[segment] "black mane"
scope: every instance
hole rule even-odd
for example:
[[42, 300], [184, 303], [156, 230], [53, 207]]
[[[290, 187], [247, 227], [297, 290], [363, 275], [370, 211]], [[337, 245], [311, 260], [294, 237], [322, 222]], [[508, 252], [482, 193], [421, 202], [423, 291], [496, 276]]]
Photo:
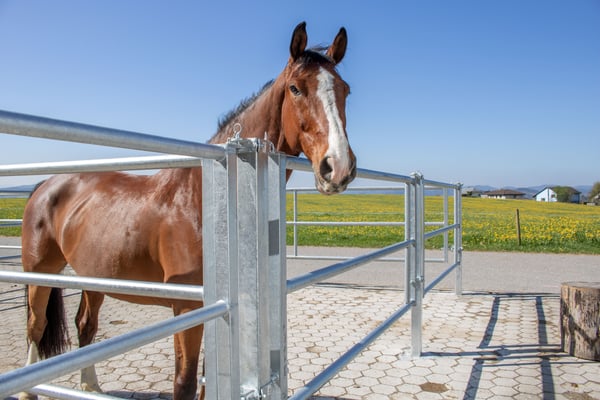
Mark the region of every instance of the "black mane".
[[247, 98], [243, 99], [237, 107], [230, 111], [218, 120], [218, 132], [219, 132], [232, 122], [252, 104], [267, 90], [274, 84], [274, 79], [264, 84], [262, 88], [256, 93]]

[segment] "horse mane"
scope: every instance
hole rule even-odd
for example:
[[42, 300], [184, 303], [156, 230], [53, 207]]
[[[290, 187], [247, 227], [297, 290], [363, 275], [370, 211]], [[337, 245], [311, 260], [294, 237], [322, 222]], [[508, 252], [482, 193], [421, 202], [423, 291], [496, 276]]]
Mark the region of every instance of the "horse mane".
[[274, 81], [275, 80], [271, 80], [266, 83], [263, 86], [259, 91], [253, 94], [249, 97], [242, 100], [239, 105], [227, 113], [221, 118], [219, 118], [217, 132], [213, 137], [213, 138], [226, 127], [232, 122], [241, 114], [251, 105], [267, 90], [273, 85]]
[[[222, 117], [218, 121], [217, 133], [214, 134], [209, 141], [210, 144], [222, 131], [246, 110], [266, 91], [272, 87], [274, 80], [266, 82], [260, 90], [249, 97], [242, 100], [235, 108], [228, 112]], [[316, 46], [304, 51], [296, 61], [302, 67], [314, 64], [326, 64], [333, 63], [333, 61], [330, 57], [326, 55], [327, 46]]]

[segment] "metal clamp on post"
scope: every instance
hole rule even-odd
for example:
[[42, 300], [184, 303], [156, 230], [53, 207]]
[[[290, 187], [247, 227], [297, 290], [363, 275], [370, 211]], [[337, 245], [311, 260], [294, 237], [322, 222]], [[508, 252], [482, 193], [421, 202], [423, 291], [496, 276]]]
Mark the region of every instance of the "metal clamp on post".
[[265, 131], [265, 139], [253, 138], [241, 138], [242, 126], [240, 123], [235, 123], [233, 127], [233, 131], [234, 135], [227, 140], [226, 147], [232, 146], [230, 147], [237, 149], [252, 150], [258, 152], [265, 152], [267, 153], [276, 151], [275, 150], [274, 144], [267, 139], [268, 136]]

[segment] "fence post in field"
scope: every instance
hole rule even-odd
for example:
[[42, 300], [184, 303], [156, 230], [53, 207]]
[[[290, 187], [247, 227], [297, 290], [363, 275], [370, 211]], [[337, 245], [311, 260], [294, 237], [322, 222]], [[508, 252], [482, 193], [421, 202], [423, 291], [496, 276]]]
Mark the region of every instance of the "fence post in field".
[[520, 218], [520, 214], [519, 209], [516, 209], [516, 222], [517, 240], [518, 246], [521, 246], [521, 233]]

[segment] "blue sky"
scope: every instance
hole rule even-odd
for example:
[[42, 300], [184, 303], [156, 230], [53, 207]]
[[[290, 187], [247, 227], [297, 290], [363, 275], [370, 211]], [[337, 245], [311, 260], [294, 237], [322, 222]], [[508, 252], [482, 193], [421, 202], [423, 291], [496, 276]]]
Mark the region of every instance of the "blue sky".
[[[503, 187], [551, 184], [580, 185], [600, 181], [600, 0], [557, 1], [551, 0], [350, 2], [346, 1], [259, 2], [137, 1], [32, 1], [0, 0], [0, 109], [205, 142], [216, 130], [217, 119], [281, 72], [287, 60], [292, 29], [301, 21], [306, 21], [310, 45], [329, 43], [342, 25], [347, 28], [349, 39], [347, 55], [338, 70], [353, 89], [347, 104], [348, 135], [361, 167], [405, 174], [420, 170], [428, 179]], [[0, 135], [3, 164], [26, 162], [130, 156], [130, 151]], [[0, 187], [39, 179], [30, 177], [0, 178]], [[311, 184], [307, 175], [293, 182]]]

